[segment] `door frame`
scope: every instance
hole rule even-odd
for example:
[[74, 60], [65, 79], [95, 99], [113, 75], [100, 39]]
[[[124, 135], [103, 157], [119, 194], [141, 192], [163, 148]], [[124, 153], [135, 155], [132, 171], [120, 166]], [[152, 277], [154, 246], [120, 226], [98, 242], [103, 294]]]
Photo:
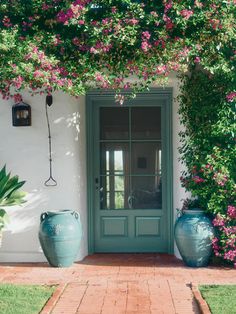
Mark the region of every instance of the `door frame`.
[[[145, 101], [146, 100], [153, 101], [164, 100], [166, 101], [165, 108], [165, 115], [164, 120], [165, 126], [165, 136], [166, 140], [164, 144], [166, 147], [166, 162], [167, 166], [166, 168], [167, 172], [166, 176], [167, 180], [166, 184], [167, 198], [166, 196], [167, 214], [167, 218], [168, 224], [167, 228], [168, 244], [168, 252], [165, 253], [173, 254], [174, 250], [174, 234], [173, 211], [173, 153], [172, 130], [172, 115], [173, 93], [173, 89], [169, 87], [167, 88], [150, 88], [150, 90], [146, 92], [138, 93], [133, 103], [136, 99]], [[110, 90], [106, 90], [102, 91], [98, 90], [94, 90], [86, 93], [86, 137], [87, 149], [86, 153], [87, 169], [87, 197], [88, 219], [88, 253], [91, 254], [95, 253], [94, 244], [94, 239], [95, 235], [94, 230], [94, 181], [95, 176], [94, 171], [94, 161], [93, 157], [95, 153], [93, 142], [94, 138], [93, 134], [96, 123], [93, 111], [94, 103], [99, 100], [109, 100], [114, 102], [115, 93]], [[130, 94], [129, 90], [121, 93], [124, 95]], [[132, 100], [128, 101], [132, 103]]]

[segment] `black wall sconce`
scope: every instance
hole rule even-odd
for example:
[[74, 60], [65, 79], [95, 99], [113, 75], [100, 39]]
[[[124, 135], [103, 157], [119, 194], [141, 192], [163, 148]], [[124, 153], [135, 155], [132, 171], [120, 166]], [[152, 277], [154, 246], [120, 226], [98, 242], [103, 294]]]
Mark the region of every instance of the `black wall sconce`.
[[20, 102], [12, 106], [12, 120], [13, 126], [31, 126], [31, 106], [23, 102]]

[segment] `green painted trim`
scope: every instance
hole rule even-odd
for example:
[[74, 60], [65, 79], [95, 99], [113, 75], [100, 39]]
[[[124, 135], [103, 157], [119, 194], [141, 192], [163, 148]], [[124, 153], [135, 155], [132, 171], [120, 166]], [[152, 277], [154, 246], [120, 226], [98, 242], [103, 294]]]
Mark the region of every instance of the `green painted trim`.
[[166, 107], [167, 112], [166, 113], [166, 122], [167, 128], [166, 126], [167, 134], [166, 138], [167, 140], [167, 159], [168, 157], [167, 163], [168, 167], [166, 168], [168, 173], [167, 174], [167, 191], [169, 191], [169, 196], [167, 199], [168, 217], [169, 225], [168, 223], [169, 229], [169, 235], [168, 233], [169, 241], [169, 248], [168, 253], [173, 254], [174, 252], [174, 223], [173, 202], [173, 103], [174, 105], [173, 98], [173, 93], [171, 92], [168, 96], [167, 100], [168, 104]]
[[[149, 92], [145, 92], [138, 94], [135, 100], [128, 100], [127, 103], [130, 106], [143, 106], [147, 105], [156, 107], [155, 100], [163, 100], [163, 105], [162, 105], [164, 117], [162, 125], [163, 127], [163, 137], [165, 138], [166, 160], [165, 159], [167, 173], [166, 174], [166, 184], [165, 188], [166, 192], [167, 219], [168, 223], [167, 229], [168, 243], [168, 253], [174, 253], [174, 237], [173, 208], [173, 155], [172, 124], [173, 88], [151, 88]], [[114, 96], [114, 92], [109, 90], [101, 92], [97, 90], [89, 92], [86, 96], [86, 120], [87, 142], [87, 193], [88, 215], [88, 248], [89, 254], [94, 253], [94, 213], [93, 209], [95, 202], [93, 193], [95, 173], [99, 170], [94, 168], [93, 161], [93, 157], [96, 152], [94, 148], [94, 134], [93, 130], [97, 127], [99, 122], [94, 120], [94, 118], [98, 113], [94, 114], [94, 110], [97, 111], [99, 107], [115, 106]], [[125, 92], [121, 94], [129, 94], [129, 91]], [[100, 101], [100, 105], [96, 104]]]
[[94, 213], [92, 209], [93, 205], [93, 184], [92, 179], [94, 176], [93, 171], [93, 167], [91, 167], [92, 161], [93, 142], [92, 137], [92, 130], [91, 125], [93, 124], [92, 121], [92, 105], [90, 101], [89, 97], [86, 96], [86, 141], [87, 145], [86, 146], [87, 174], [87, 190], [88, 222], [88, 253], [91, 254], [94, 252], [94, 230], [93, 226], [94, 218]]

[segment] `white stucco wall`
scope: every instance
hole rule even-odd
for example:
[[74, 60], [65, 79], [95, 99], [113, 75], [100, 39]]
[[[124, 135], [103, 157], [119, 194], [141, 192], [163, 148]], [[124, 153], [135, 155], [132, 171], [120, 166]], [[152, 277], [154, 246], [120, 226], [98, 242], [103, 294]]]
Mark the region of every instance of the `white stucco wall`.
[[48, 142], [48, 133], [45, 112], [45, 96], [36, 96], [24, 95], [24, 101], [32, 106], [32, 127], [12, 127], [11, 101], [0, 101], [0, 132], [1, 136], [0, 155], [0, 166], [7, 164], [7, 170], [19, 176], [21, 180], [27, 180], [22, 189], [28, 192], [27, 202], [20, 207], [9, 207], [11, 222], [3, 235], [2, 245], [0, 251], [0, 262], [45, 261], [38, 239], [39, 216], [42, 212], [61, 209], [70, 209], [77, 210], [80, 214], [83, 227], [83, 240], [78, 259], [82, 259], [87, 253], [87, 202], [86, 179], [86, 152], [85, 119], [85, 97], [74, 99], [62, 93], [58, 93], [53, 96], [54, 103], [48, 110], [51, 123], [53, 158], [53, 174], [58, 183], [57, 187], [45, 187], [44, 183], [49, 175]]
[[[27, 180], [23, 189], [28, 192], [27, 202], [20, 207], [9, 207], [11, 222], [4, 232], [2, 244], [0, 251], [0, 262], [34, 262], [45, 261], [38, 239], [39, 216], [42, 212], [63, 209], [77, 210], [80, 214], [83, 227], [83, 236], [81, 248], [78, 257], [78, 261], [88, 254], [87, 227], [88, 222], [87, 217], [86, 146], [85, 113], [85, 97], [80, 97], [76, 99], [62, 93], [53, 94], [53, 104], [48, 110], [51, 123], [53, 158], [53, 174], [58, 183], [57, 187], [45, 187], [44, 183], [49, 175], [48, 144], [48, 133], [45, 112], [45, 96], [31, 96], [25, 92], [23, 101], [31, 105], [32, 113], [32, 127], [13, 127], [11, 111], [12, 101], [6, 101], [0, 100], [0, 132], [1, 136], [0, 155], [0, 166], [7, 164], [7, 170], [19, 176], [21, 180]], [[178, 152], [177, 148], [179, 144], [178, 133], [181, 129], [178, 117], [178, 104], [176, 98], [178, 91], [178, 83], [176, 78], [173, 74], [170, 78], [169, 86], [173, 88], [174, 99], [173, 106], [173, 201], [174, 218], [176, 216], [176, 208], [181, 207], [181, 200], [185, 195], [179, 181], [180, 174], [182, 167], [178, 160]], [[176, 247], [175, 254], [179, 256]]]

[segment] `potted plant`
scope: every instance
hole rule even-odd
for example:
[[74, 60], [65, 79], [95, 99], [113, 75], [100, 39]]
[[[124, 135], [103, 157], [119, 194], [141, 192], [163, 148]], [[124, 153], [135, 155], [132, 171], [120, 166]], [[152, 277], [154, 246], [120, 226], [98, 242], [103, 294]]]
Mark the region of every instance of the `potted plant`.
[[187, 199], [183, 200], [183, 203], [181, 211], [184, 212], [186, 212], [188, 210], [202, 210], [203, 206], [201, 203], [201, 201], [197, 198], [185, 198]]
[[6, 166], [4, 166], [0, 171], [0, 240], [1, 242], [2, 235], [2, 231], [5, 226], [9, 221], [9, 217], [5, 209], [1, 208], [4, 207], [18, 205], [19, 205], [25, 202], [24, 197], [26, 193], [18, 190], [24, 185], [25, 181], [19, 181], [19, 180], [18, 176], [13, 176], [12, 177], [10, 173], [6, 174]]
[[201, 201], [196, 198], [194, 199], [188, 199], [184, 200], [182, 210], [181, 208], [180, 214], [176, 222], [174, 232], [175, 236], [176, 244], [179, 250], [181, 256], [184, 262], [187, 266], [194, 267], [200, 267], [207, 266], [212, 252], [212, 239], [214, 236], [214, 230], [210, 219], [206, 215], [204, 211], [201, 207]]

